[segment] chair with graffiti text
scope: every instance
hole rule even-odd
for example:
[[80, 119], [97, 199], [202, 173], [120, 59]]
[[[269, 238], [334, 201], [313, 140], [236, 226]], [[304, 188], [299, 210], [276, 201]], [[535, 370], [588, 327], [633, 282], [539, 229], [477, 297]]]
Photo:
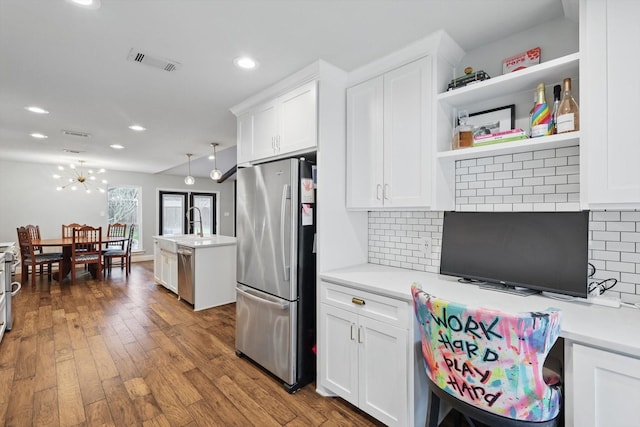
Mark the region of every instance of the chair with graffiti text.
[[507, 313], [495, 309], [474, 308], [433, 296], [423, 291], [419, 285], [413, 284], [411, 288], [416, 316], [422, 336], [422, 351], [426, 368], [429, 393], [426, 423], [428, 427], [436, 427], [440, 418], [441, 401], [462, 415], [470, 426], [475, 426], [477, 422], [494, 427], [557, 426], [562, 422], [561, 409], [562, 399], [559, 378], [543, 374], [545, 360], [560, 332], [561, 311], [550, 309], [541, 312]]

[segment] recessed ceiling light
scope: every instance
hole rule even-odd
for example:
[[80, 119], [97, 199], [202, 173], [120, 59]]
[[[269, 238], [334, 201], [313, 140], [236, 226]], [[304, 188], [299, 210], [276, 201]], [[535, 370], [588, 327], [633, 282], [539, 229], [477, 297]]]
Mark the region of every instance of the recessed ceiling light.
[[27, 106], [29, 107], [25, 107], [25, 109], [31, 112], [39, 114], [49, 114], [49, 111], [46, 110], [40, 107], [34, 106]]
[[234, 59], [234, 64], [238, 67], [244, 69], [253, 69], [257, 67], [257, 62], [251, 58], [249, 57], [239, 57]]
[[125, 147], [123, 145], [117, 144], [111, 144], [110, 147], [114, 149], [121, 150], [119, 149], [124, 149]]
[[142, 126], [138, 125], [132, 125], [128, 127], [130, 128], [129, 129], [140, 132], [140, 131], [144, 131], [147, 129]]
[[69, 2], [75, 5], [86, 8], [91, 9], [96, 9], [100, 8], [101, 4], [101, 0], [66, 0]]
[[33, 133], [29, 135], [33, 137], [33, 138], [40, 139], [45, 139], [49, 137], [45, 135], [40, 133]]

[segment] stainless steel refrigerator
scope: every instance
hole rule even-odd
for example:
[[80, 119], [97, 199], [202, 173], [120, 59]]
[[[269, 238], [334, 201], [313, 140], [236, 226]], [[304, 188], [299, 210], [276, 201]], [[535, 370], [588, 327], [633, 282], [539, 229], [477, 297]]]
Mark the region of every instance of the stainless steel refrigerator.
[[315, 302], [316, 258], [315, 254], [316, 206], [312, 163], [301, 159], [287, 159], [237, 170], [237, 247], [236, 354], [249, 358], [283, 381], [288, 391], [293, 392], [315, 379]]

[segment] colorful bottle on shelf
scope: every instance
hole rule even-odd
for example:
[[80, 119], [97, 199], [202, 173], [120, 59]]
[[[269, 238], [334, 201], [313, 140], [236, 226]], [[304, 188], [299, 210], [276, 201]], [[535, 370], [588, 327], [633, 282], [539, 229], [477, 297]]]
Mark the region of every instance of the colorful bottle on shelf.
[[531, 124], [531, 137], [538, 137], [551, 135], [551, 112], [547, 103], [546, 100], [544, 83], [539, 83], [537, 87], [536, 103], [532, 117]]
[[537, 98], [537, 94], [538, 93], [534, 92], [533, 101], [533, 105], [529, 113], [529, 131], [528, 136], [531, 137], [532, 135], [533, 126], [532, 122], [533, 114], [535, 110], [536, 102]]
[[580, 117], [578, 105], [571, 95], [571, 79], [566, 77], [563, 81], [563, 93], [558, 110], [557, 117], [557, 133], [571, 132], [579, 130], [579, 117]]
[[552, 129], [552, 134], [557, 134], [557, 118], [558, 110], [560, 102], [560, 98], [562, 90], [562, 87], [559, 85], [555, 85], [553, 89], [554, 95], [554, 100], [551, 117]]

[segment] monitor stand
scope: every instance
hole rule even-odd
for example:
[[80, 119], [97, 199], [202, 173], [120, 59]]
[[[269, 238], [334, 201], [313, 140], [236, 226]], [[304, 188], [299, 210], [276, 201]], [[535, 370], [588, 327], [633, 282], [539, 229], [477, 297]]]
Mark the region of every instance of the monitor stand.
[[516, 287], [497, 283], [485, 282], [479, 282], [478, 284], [481, 289], [491, 290], [494, 291], [512, 294], [520, 296], [527, 296], [539, 293], [538, 291], [523, 287]]

